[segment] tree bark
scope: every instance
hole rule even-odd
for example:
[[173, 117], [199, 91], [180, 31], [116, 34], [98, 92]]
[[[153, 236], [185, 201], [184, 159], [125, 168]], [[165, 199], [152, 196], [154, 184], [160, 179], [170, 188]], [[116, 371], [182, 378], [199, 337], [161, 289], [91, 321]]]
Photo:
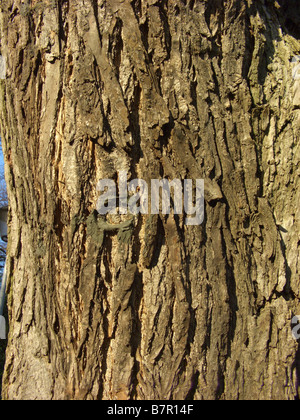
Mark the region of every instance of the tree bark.
[[[298, 398], [299, 348], [292, 336], [291, 319], [300, 312], [299, 295], [299, 176], [300, 82], [294, 78], [291, 58], [299, 53], [299, 8], [291, 2], [228, 0], [195, 1], [191, 0], [55, 0], [41, 1], [1, 0], [1, 54], [7, 59], [7, 79], [1, 82], [1, 132], [5, 157], [9, 200], [8, 293], [10, 328], [3, 385], [3, 398], [8, 399], [292, 399]], [[139, 215], [126, 231], [119, 226], [128, 216], [109, 216], [106, 221], [115, 225], [115, 230], [105, 231], [102, 220], [95, 212], [98, 195], [96, 188], [99, 179], [116, 179], [119, 170], [127, 171], [131, 179], [140, 178], [150, 183], [152, 179], [205, 179], [205, 222], [200, 226], [185, 226], [183, 216]]]

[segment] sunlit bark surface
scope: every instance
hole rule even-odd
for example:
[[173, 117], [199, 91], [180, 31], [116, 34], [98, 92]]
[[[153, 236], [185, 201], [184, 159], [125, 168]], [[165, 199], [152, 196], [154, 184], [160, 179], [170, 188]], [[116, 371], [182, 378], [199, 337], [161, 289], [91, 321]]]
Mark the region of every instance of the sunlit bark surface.
[[[299, 297], [299, 179], [300, 81], [295, 77], [293, 57], [299, 54], [299, 8], [295, 2], [196, 0], [78, 0], [38, 1], [2, 0], [0, 5], [1, 53], [7, 60], [7, 78], [1, 82], [0, 105], [1, 132], [6, 162], [6, 176], [10, 203], [8, 261], [8, 298], [10, 328], [3, 388], [4, 399], [294, 399], [298, 396], [299, 356], [298, 343], [292, 338], [291, 319], [300, 312]], [[141, 178], [150, 183], [152, 179], [205, 179], [205, 222], [200, 226], [185, 226], [184, 216], [139, 215], [125, 229], [122, 224], [133, 216], [109, 216], [104, 220], [95, 213], [98, 181], [105, 178], [117, 180], [118, 171], [128, 171], [128, 179]], [[115, 225], [113, 230], [106, 229], [107, 223]]]

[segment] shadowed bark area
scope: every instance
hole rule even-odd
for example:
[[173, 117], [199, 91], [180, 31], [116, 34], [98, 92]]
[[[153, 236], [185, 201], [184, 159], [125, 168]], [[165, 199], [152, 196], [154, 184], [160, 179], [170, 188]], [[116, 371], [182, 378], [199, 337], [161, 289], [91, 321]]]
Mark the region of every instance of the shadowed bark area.
[[[0, 7], [1, 31], [1, 54], [7, 58], [7, 79], [0, 84], [1, 134], [5, 156], [10, 212], [8, 256], [10, 329], [3, 386], [4, 399], [293, 399], [298, 397], [299, 351], [291, 332], [291, 318], [299, 313], [299, 177], [300, 81], [294, 79], [292, 57], [299, 54], [298, 8], [292, 15], [286, 1], [114, 0], [38, 1], [2, 0]], [[151, 179], [205, 179], [205, 222], [200, 226], [185, 226], [185, 216], [139, 215], [124, 227], [133, 216], [107, 216], [106, 221], [95, 213], [98, 194], [95, 187], [100, 179], [117, 179], [119, 171], [128, 171], [129, 179], [140, 178], [151, 184]], [[106, 223], [116, 225], [114, 230], [105, 229]]]

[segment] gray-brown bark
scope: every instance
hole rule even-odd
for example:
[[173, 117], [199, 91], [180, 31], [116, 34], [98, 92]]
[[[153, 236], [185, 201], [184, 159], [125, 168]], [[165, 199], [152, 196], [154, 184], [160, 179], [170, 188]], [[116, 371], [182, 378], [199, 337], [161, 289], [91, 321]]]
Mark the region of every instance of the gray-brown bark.
[[[289, 17], [285, 2], [262, 1], [124, 0], [1, 1], [1, 52], [7, 59], [7, 79], [1, 83], [1, 135], [3, 139], [10, 206], [10, 229], [8, 253], [10, 330], [3, 390], [5, 399], [258, 399], [292, 399], [297, 397], [298, 345], [291, 335], [291, 318], [299, 312], [299, 172], [300, 82], [293, 79], [291, 58], [299, 52], [296, 7]], [[94, 213], [98, 196], [96, 185], [101, 178], [115, 178], [118, 170], [127, 170], [133, 178], [139, 177], [149, 182], [153, 178], [204, 178], [206, 182], [206, 216], [203, 226], [184, 226], [184, 217], [138, 216], [131, 230], [106, 232]], [[117, 225], [121, 219], [109, 220]]]

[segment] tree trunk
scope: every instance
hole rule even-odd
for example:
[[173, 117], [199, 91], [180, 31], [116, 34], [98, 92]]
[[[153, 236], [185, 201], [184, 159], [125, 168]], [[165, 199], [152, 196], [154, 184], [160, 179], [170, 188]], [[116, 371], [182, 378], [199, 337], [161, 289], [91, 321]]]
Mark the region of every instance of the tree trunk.
[[[10, 327], [2, 396], [7, 399], [292, 399], [298, 398], [299, 354], [297, 341], [293, 340], [291, 319], [300, 312], [299, 295], [299, 178], [300, 82], [293, 71], [292, 57], [299, 53], [299, 9], [296, 2], [253, 0], [83, 0], [69, 1], [1, 0], [1, 54], [7, 59], [7, 77], [1, 84], [1, 126], [10, 206], [8, 257], [8, 300]], [[98, 181], [105, 178], [117, 180], [118, 171], [127, 171], [130, 179], [139, 178], [151, 183], [151, 179], [205, 179], [205, 222], [200, 226], [185, 226], [183, 215], [138, 215], [127, 230], [121, 228], [129, 216], [107, 216], [106, 222], [116, 226], [106, 231], [103, 221], [95, 212], [98, 195], [96, 188]]]

